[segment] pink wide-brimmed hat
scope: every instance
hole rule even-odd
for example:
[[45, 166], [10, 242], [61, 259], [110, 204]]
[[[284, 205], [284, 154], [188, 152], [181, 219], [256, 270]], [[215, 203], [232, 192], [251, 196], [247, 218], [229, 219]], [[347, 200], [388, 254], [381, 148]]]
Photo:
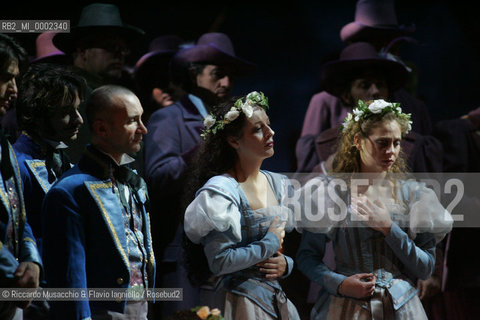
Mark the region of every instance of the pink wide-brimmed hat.
[[70, 59], [64, 52], [60, 50], [53, 44], [52, 40], [56, 33], [57, 32], [44, 32], [39, 35], [36, 39], [36, 57], [31, 60], [30, 63], [47, 63], [66, 64], [70, 64]]
[[392, 39], [401, 36], [412, 34], [415, 30], [415, 24], [403, 25], [399, 25], [397, 19], [393, 0], [359, 0], [357, 1], [354, 21], [344, 26], [340, 32], [340, 37], [342, 41], [349, 43], [359, 41], [365, 41], [369, 42], [380, 38], [387, 39]]
[[179, 51], [174, 57], [175, 63], [184, 63], [189, 62], [204, 63], [208, 63], [216, 65], [228, 65], [234, 67], [238, 76], [243, 76], [251, 74], [257, 70], [256, 66], [252, 63], [236, 56], [232, 42], [226, 34], [217, 32], [203, 34], [194, 46]]

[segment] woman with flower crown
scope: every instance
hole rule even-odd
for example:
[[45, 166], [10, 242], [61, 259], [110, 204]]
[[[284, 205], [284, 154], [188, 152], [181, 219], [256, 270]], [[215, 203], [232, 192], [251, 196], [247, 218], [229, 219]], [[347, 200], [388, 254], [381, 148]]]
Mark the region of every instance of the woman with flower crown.
[[[400, 148], [400, 140], [411, 128], [410, 114], [403, 113], [398, 103], [392, 103], [381, 100], [364, 102], [359, 100], [357, 107], [344, 121], [337, 151], [333, 163], [333, 172], [328, 175], [311, 179], [300, 191], [302, 200], [309, 199], [309, 212], [303, 212], [304, 216], [319, 214], [313, 223], [304, 218], [296, 228], [304, 234], [297, 255], [297, 266], [307, 277], [322, 287], [310, 319], [427, 319], [426, 315], [418, 296], [416, 286], [417, 279], [427, 279], [433, 271], [435, 262], [435, 246], [452, 228], [452, 218], [439, 202], [434, 192], [422, 183], [408, 178]], [[326, 241], [332, 241], [335, 254], [335, 267], [332, 271], [322, 262]]]
[[[297, 310], [285, 294], [279, 284], [278, 279], [288, 276], [293, 267], [293, 260], [280, 252], [286, 229], [290, 231], [294, 227], [292, 213], [283, 202], [291, 188], [286, 176], [267, 171], [261, 169], [262, 161], [274, 155], [273, 131], [267, 114], [268, 101], [262, 92], [252, 92], [245, 97], [230, 101], [216, 108], [216, 113], [204, 118], [205, 129], [202, 135], [204, 139], [194, 162], [196, 170], [191, 174], [192, 180], [189, 185], [196, 194], [193, 201], [187, 207], [184, 219], [184, 229], [189, 241], [201, 245], [208, 264], [208, 273], [201, 281], [201, 304], [219, 308], [226, 319], [300, 319]], [[194, 267], [197, 274], [201, 272], [200, 261], [193, 261]]]

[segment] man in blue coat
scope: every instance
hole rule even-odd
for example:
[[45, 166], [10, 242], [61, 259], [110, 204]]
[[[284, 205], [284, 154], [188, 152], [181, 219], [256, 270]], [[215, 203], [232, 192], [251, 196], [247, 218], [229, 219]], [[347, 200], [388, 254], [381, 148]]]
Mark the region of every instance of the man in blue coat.
[[[18, 118], [18, 124], [22, 132], [13, 146], [16, 154], [21, 175], [26, 213], [37, 242], [38, 250], [42, 254], [41, 206], [46, 193], [57, 179], [67, 170], [71, 168], [70, 162], [64, 151], [67, 147], [65, 143], [77, 138], [78, 129], [84, 123], [77, 109], [83, 100], [86, 89], [85, 80], [76, 74], [61, 67], [48, 64], [32, 64], [27, 72], [23, 75], [16, 106]], [[36, 300], [24, 313], [24, 319], [47, 319], [48, 313], [48, 305], [46, 301]], [[45, 286], [45, 279], [41, 279], [41, 285]]]
[[26, 210], [28, 219], [34, 233], [40, 253], [42, 248], [41, 220], [40, 216], [42, 203], [46, 193], [65, 171], [71, 168], [69, 159], [65, 152], [68, 142], [75, 140], [83, 121], [78, 109], [80, 104], [83, 100], [87, 89], [85, 80], [78, 75], [61, 67], [48, 64], [33, 64], [23, 77], [17, 104], [19, 123], [22, 133], [13, 145], [18, 161], [22, 179]]
[[[43, 222], [45, 271], [48, 285], [54, 288], [92, 288], [145, 289], [154, 286], [155, 262], [152, 247], [148, 209], [148, 196], [145, 183], [129, 166], [133, 160], [128, 154], [139, 151], [142, 137], [147, 131], [141, 120], [143, 110], [139, 101], [133, 92], [123, 87], [109, 85], [96, 88], [86, 101], [87, 118], [92, 137], [92, 141], [77, 164], [63, 175], [45, 196], [42, 214]], [[136, 319], [147, 319], [148, 307], [147, 300], [139, 300], [99, 301], [86, 300], [74, 301], [51, 301], [51, 319], [118, 319], [126, 319], [127, 314]]]
[[[27, 223], [20, 174], [16, 157], [11, 146], [6, 137], [0, 129], [0, 229], [0, 288], [38, 288], [41, 268], [41, 261], [31, 229]], [[13, 106], [18, 94], [16, 79], [24, 68], [26, 63], [26, 52], [16, 41], [6, 35], [0, 34], [0, 115], [4, 115]], [[22, 319], [22, 312], [16, 307], [26, 308], [30, 301], [20, 302], [0, 301], [0, 319]]]
[[183, 267], [181, 246], [183, 229], [180, 225], [184, 210], [181, 203], [182, 194], [185, 190], [182, 179], [201, 140], [200, 134], [203, 127], [202, 119], [218, 104], [230, 98], [236, 77], [249, 75], [257, 69], [254, 65], [236, 56], [231, 41], [228, 36], [222, 33], [206, 33], [199, 38], [195, 46], [181, 50], [175, 55], [170, 63], [172, 81], [179, 91], [183, 92], [183, 97], [173, 105], [158, 110], [151, 115], [148, 124], [148, 133], [145, 140], [145, 163], [144, 172], [152, 198], [152, 216], [153, 234], [156, 254], [162, 262], [160, 269], [162, 273], [158, 275], [159, 281], [163, 278], [162, 287], [180, 287], [184, 289], [182, 303], [172, 302], [164, 304], [163, 317], [166, 317], [174, 311], [188, 308], [197, 303], [194, 289], [189, 284]]

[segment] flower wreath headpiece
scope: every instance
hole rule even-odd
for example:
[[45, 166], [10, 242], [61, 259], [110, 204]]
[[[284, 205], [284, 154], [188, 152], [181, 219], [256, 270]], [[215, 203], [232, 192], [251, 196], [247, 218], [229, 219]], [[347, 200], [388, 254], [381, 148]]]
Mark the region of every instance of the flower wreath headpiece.
[[383, 115], [387, 113], [392, 112], [399, 118], [408, 121], [408, 127], [405, 133], [406, 134], [410, 131], [412, 127], [411, 114], [403, 113], [400, 107], [400, 103], [395, 103], [388, 102], [382, 99], [377, 99], [379, 100], [375, 100], [368, 105], [363, 101], [359, 99], [357, 107], [353, 110], [353, 114], [349, 112], [343, 122], [342, 128], [342, 132], [343, 131], [355, 122], [362, 120], [364, 120], [370, 116], [375, 114], [379, 114]]
[[203, 121], [205, 128], [201, 135], [204, 140], [209, 134], [215, 135], [218, 131], [223, 129], [225, 125], [237, 119], [241, 112], [243, 112], [247, 118], [251, 118], [253, 114], [253, 107], [262, 107], [265, 111], [268, 107], [268, 98], [261, 92], [253, 91], [246, 96], [245, 101], [241, 98], [236, 101], [233, 106], [225, 115], [223, 119], [219, 119], [217, 120], [213, 114], [210, 114], [205, 117]]

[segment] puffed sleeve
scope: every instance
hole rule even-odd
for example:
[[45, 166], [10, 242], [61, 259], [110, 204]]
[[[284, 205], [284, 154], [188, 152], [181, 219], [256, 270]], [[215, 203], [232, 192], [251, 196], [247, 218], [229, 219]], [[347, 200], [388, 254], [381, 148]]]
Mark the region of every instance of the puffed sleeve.
[[295, 208], [296, 194], [295, 187], [287, 176], [281, 174], [281, 196], [277, 214], [280, 218], [280, 221], [285, 221], [286, 223], [285, 228], [286, 232], [291, 232], [296, 226]]
[[424, 233], [429, 233], [434, 234], [437, 242], [439, 242], [443, 239], [445, 235], [451, 231], [453, 223], [453, 219], [451, 215], [443, 206], [438, 199], [435, 193], [432, 189], [426, 187], [425, 183], [411, 182], [407, 182], [404, 186], [404, 192], [407, 192], [409, 212], [409, 233], [412, 238], [415, 238], [417, 234]]
[[184, 229], [186, 234], [192, 242], [200, 243], [204, 246], [204, 250], [211, 272], [216, 275], [228, 274], [248, 268], [273, 256], [280, 248], [280, 242], [274, 233], [268, 232], [260, 239], [244, 245], [238, 245], [242, 239], [241, 234], [240, 213], [237, 200], [226, 193], [213, 189], [205, 189], [200, 191], [195, 199], [188, 207], [185, 214]]
[[309, 180], [300, 188], [296, 191], [297, 195], [295, 198], [298, 202], [298, 206], [295, 209], [296, 228], [299, 233], [305, 230], [314, 233], [322, 233], [332, 238], [332, 235], [339, 223], [345, 219], [347, 212], [347, 203], [339, 196], [347, 190], [347, 185], [343, 180], [337, 179], [329, 179], [322, 174]]
[[435, 266], [435, 246], [452, 228], [453, 220], [449, 212], [442, 206], [433, 190], [426, 187], [424, 183], [413, 181], [403, 182], [402, 189], [404, 200], [408, 207], [405, 217], [408, 218], [407, 224], [403, 225], [407, 228], [401, 228], [397, 222], [393, 222], [390, 232], [385, 238], [386, 243], [390, 246], [397, 256], [410, 271], [415, 276], [422, 279], [426, 279], [431, 276]]
[[230, 229], [234, 240], [241, 241], [240, 212], [235, 202], [228, 195], [219, 193], [209, 189], [201, 191], [187, 208], [185, 213], [184, 228], [186, 234], [192, 242], [199, 244], [202, 238], [213, 230], [220, 232], [224, 232]]

